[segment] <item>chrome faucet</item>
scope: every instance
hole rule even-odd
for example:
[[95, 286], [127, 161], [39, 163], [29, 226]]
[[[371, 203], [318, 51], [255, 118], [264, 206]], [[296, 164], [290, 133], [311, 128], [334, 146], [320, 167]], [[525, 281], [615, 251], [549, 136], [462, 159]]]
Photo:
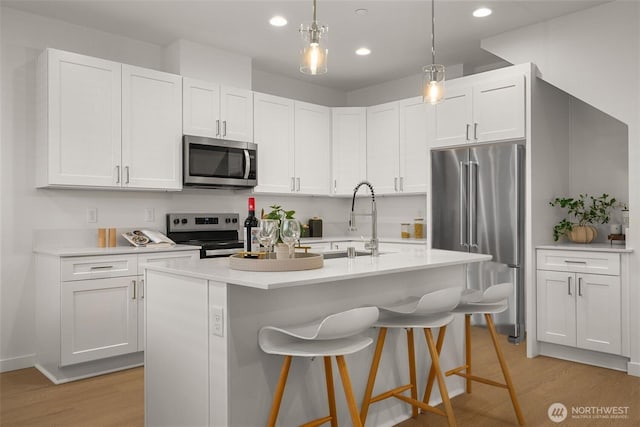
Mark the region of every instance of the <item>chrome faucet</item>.
[[[371, 240], [365, 242], [365, 249], [370, 250], [372, 256], [379, 256], [379, 243], [377, 235], [377, 213], [374, 189], [371, 183], [367, 181], [361, 181], [354, 189], [349, 224], [349, 230], [353, 231], [357, 230], [356, 225], [356, 216], [371, 216], [372, 230]], [[371, 213], [360, 213], [356, 214], [354, 210], [356, 194], [361, 186], [365, 185], [370, 189], [372, 198]]]

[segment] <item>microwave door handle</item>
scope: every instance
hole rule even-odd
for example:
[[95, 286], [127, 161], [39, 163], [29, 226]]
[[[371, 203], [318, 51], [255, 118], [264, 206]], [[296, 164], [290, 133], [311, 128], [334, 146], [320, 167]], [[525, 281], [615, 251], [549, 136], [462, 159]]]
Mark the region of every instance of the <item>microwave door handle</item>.
[[249, 179], [249, 176], [251, 168], [251, 160], [250, 156], [249, 151], [248, 149], [244, 149], [245, 164], [245, 168], [244, 179]]

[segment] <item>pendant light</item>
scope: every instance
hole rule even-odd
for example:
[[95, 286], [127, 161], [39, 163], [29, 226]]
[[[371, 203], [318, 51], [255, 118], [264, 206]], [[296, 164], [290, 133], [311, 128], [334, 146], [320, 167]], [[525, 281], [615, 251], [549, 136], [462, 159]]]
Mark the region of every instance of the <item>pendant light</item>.
[[300, 70], [302, 73], [314, 75], [327, 73], [327, 56], [328, 52], [327, 43], [327, 39], [328, 27], [323, 25], [319, 25], [316, 18], [316, 0], [313, 0], [313, 19], [310, 25], [306, 27], [301, 23], [300, 32], [302, 39], [303, 45], [301, 49], [300, 66]]
[[435, 57], [435, 25], [434, 0], [431, 0], [431, 16], [432, 20], [431, 33], [431, 42], [432, 64], [423, 67], [423, 85], [422, 90], [424, 102], [427, 102], [433, 105], [437, 104], [443, 100], [444, 96], [445, 69], [444, 65], [436, 64]]

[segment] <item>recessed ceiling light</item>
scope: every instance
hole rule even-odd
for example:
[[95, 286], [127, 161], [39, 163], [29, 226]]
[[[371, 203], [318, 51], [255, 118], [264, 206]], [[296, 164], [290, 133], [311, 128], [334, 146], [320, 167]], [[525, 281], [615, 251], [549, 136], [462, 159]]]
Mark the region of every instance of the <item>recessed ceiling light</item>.
[[368, 55], [371, 53], [370, 49], [369, 49], [365, 47], [360, 47], [362, 48], [358, 48], [355, 52], [357, 55], [364, 56]]
[[484, 7], [482, 7], [477, 9], [473, 12], [473, 16], [481, 18], [482, 17], [486, 17], [492, 14], [492, 10], [488, 8]]
[[285, 26], [287, 23], [287, 19], [281, 16], [277, 15], [275, 16], [274, 16], [270, 19], [269, 23], [274, 26], [279, 27]]
[[358, 8], [360, 9], [356, 9], [355, 12], [357, 15], [361, 15], [362, 16], [367, 14], [368, 13], [368, 9], [362, 8]]

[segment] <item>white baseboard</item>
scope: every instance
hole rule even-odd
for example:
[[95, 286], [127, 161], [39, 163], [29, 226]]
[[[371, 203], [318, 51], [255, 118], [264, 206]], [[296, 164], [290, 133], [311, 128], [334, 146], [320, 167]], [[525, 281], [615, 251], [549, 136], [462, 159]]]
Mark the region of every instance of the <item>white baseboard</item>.
[[587, 350], [544, 342], [539, 342], [540, 355], [581, 363], [627, 372], [629, 367], [629, 358], [622, 356]]
[[640, 377], [640, 363], [636, 362], [629, 362], [627, 366], [627, 374], [635, 376]]
[[35, 363], [35, 354], [26, 355], [7, 359], [0, 360], [0, 372], [5, 372], [33, 367]]

